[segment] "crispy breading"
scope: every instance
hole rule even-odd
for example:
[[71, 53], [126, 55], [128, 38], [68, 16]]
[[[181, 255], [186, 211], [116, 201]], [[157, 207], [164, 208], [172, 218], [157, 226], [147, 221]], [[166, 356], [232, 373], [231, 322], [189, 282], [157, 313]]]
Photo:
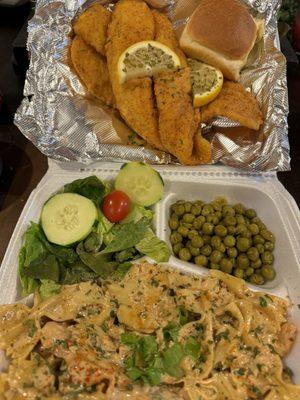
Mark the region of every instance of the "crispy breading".
[[109, 72], [113, 90], [116, 100], [117, 107], [127, 124], [137, 133], [151, 145], [159, 149], [163, 149], [158, 131], [158, 118], [153, 93], [151, 78], [139, 78], [120, 84], [117, 68], [118, 60], [120, 56], [129, 46], [140, 41], [154, 39], [155, 31], [154, 20], [151, 12], [148, 6], [143, 1], [137, 0], [121, 0], [116, 4], [108, 30], [108, 38], [106, 50]]
[[114, 98], [108, 72], [107, 64], [104, 58], [94, 50], [91, 46], [87, 45], [81, 37], [75, 35], [70, 47], [70, 55], [72, 63], [79, 77], [86, 87], [89, 92], [95, 97], [108, 105], [114, 105]]
[[189, 67], [175, 72], [165, 72], [154, 78], [156, 99], [159, 115], [159, 130], [162, 143], [169, 152], [178, 158], [180, 162], [185, 163], [191, 156], [193, 152], [193, 147], [194, 137], [197, 127], [197, 116], [193, 107], [190, 94], [191, 90], [190, 75]]
[[110, 21], [111, 13], [101, 5], [97, 3], [95, 3], [80, 15], [74, 22], [73, 27], [75, 34], [80, 36], [86, 43], [93, 47], [96, 51], [105, 56], [105, 47], [107, 36], [107, 31], [108, 25]]
[[152, 10], [152, 14], [154, 18], [155, 24], [155, 40], [169, 47], [176, 53], [180, 60], [182, 68], [187, 66], [186, 58], [179, 46], [179, 44], [171, 23], [169, 19], [164, 15], [155, 10]]
[[201, 118], [203, 122], [207, 122], [217, 116], [221, 116], [226, 117], [238, 122], [243, 126], [247, 127], [254, 130], [258, 130], [263, 122], [262, 113], [256, 100], [252, 93], [246, 91], [244, 87], [241, 84], [228, 81], [224, 81], [222, 90], [217, 98], [206, 106], [201, 109]]

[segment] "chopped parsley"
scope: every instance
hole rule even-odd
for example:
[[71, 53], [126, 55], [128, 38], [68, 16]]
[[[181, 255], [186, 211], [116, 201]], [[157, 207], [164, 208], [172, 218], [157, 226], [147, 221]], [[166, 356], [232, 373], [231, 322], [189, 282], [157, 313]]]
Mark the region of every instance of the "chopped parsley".
[[268, 305], [267, 301], [265, 297], [259, 297], [260, 305], [261, 307], [266, 308]]

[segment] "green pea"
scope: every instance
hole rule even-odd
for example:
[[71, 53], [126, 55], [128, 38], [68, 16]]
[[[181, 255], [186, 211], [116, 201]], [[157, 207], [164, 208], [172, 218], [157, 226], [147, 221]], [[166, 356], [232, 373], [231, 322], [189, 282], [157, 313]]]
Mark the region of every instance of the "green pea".
[[191, 202], [186, 202], [184, 203], [185, 211], [186, 213], [190, 213], [192, 205]]
[[236, 232], [237, 234], [241, 234], [246, 231], [247, 231], [247, 226], [244, 224], [239, 223], [236, 227]]
[[275, 241], [275, 236], [269, 231], [265, 229], [262, 229], [260, 232], [261, 236], [266, 240], [274, 243]]
[[197, 200], [195, 203], [195, 205], [202, 208], [202, 207], [204, 204], [205, 203], [201, 200]]
[[212, 235], [214, 230], [214, 225], [211, 223], [206, 222], [206, 223], [203, 224], [202, 228], [202, 232], [206, 235]]
[[192, 229], [193, 228], [193, 224], [192, 223], [188, 223], [181, 221], [180, 222], [180, 226], [183, 226], [189, 229]]
[[226, 251], [226, 248], [224, 244], [222, 242], [218, 249], [220, 251], [223, 253], [227, 252]]
[[264, 265], [261, 269], [261, 274], [267, 281], [271, 281], [275, 278], [276, 274], [274, 268], [268, 265]]
[[259, 285], [263, 285], [264, 283], [264, 279], [262, 275], [255, 273], [254, 274], [250, 276], [249, 281], [253, 284]]
[[179, 252], [179, 258], [184, 261], [188, 261], [190, 260], [192, 256], [189, 249], [187, 248], [182, 248]]
[[252, 236], [251, 232], [247, 229], [248, 230], [244, 230], [241, 234], [241, 237], [250, 239]]
[[263, 244], [258, 243], [258, 244], [255, 245], [255, 246], [259, 253], [260, 254], [264, 253], [265, 249]]
[[229, 235], [225, 237], [223, 241], [224, 245], [228, 247], [234, 247], [236, 243], [236, 240], [233, 235]]
[[225, 226], [221, 225], [217, 225], [214, 229], [215, 236], [216, 235], [221, 237], [225, 237], [227, 234], [227, 230]]
[[227, 230], [229, 235], [235, 235], [236, 233], [236, 227], [234, 226], [227, 226]]
[[206, 217], [207, 216], [213, 212], [213, 208], [212, 207], [208, 205], [204, 205], [201, 212], [201, 215]]
[[220, 268], [222, 271], [230, 274], [232, 271], [233, 266], [231, 260], [230, 260], [227, 258], [222, 258], [220, 262]]
[[248, 258], [252, 261], [257, 261], [255, 260], [259, 259], [259, 253], [256, 247], [250, 247], [247, 252], [247, 254]]
[[188, 240], [185, 245], [185, 247], [190, 248], [192, 247], [191, 240]]
[[255, 210], [253, 209], [247, 209], [245, 212], [245, 216], [250, 219], [252, 219], [256, 217], [257, 215]]
[[210, 263], [209, 267], [212, 269], [219, 270], [220, 269], [220, 265], [215, 263]]
[[190, 252], [194, 257], [199, 255], [200, 253], [200, 249], [198, 247], [194, 247], [192, 246], [190, 247], [189, 248]]
[[180, 205], [176, 205], [174, 208], [174, 211], [177, 216], [182, 216], [185, 212], [185, 208], [183, 204], [178, 204]]
[[234, 269], [237, 265], [236, 258], [228, 258], [231, 260], [233, 267]]
[[229, 248], [227, 249], [227, 253], [229, 258], [236, 258], [238, 256], [238, 252], [236, 248], [234, 247]]
[[187, 214], [184, 214], [182, 219], [183, 219], [184, 222], [189, 223], [193, 223], [193, 222], [195, 218], [195, 216], [194, 215], [190, 213], [185, 213]]
[[269, 241], [268, 241], [264, 243], [264, 249], [268, 251], [273, 251], [275, 246], [274, 247], [274, 243]]
[[191, 238], [191, 243], [193, 247], [197, 248], [201, 248], [204, 244], [204, 243], [203, 239], [199, 236], [195, 236]]
[[242, 216], [245, 212], [245, 206], [243, 204], [239, 203], [238, 203], [234, 205], [234, 207], [236, 214], [241, 214]]
[[201, 206], [193, 205], [192, 205], [191, 209], [191, 213], [195, 216], [199, 216], [201, 213], [202, 208]]
[[244, 271], [243, 270], [239, 268], [235, 268], [233, 272], [234, 276], [238, 278], [243, 279], [244, 275]]
[[212, 202], [211, 204], [213, 207], [215, 211], [222, 211], [222, 204], [221, 204], [218, 202]]
[[218, 236], [212, 236], [211, 241], [211, 245], [213, 248], [218, 249], [220, 246], [222, 242], [220, 237]]
[[200, 230], [202, 226], [205, 221], [205, 217], [204, 217], [201, 215], [196, 218], [195, 219], [193, 222], [193, 224], [194, 228], [199, 230], [199, 228]]
[[251, 261], [250, 266], [255, 269], [259, 269], [261, 267], [262, 263], [263, 262], [259, 259], [261, 258], [258, 259], [254, 261]]
[[252, 235], [256, 235], [259, 234], [259, 229], [258, 225], [257, 225], [253, 223], [251, 223], [248, 228], [250, 231]]
[[261, 226], [259, 225], [263, 223], [262, 222], [260, 218], [256, 216], [257, 217], [252, 218], [251, 222], [254, 224], [257, 224], [259, 226]]
[[234, 208], [228, 205], [224, 205], [222, 209], [222, 213], [224, 217], [227, 216], [235, 216], [235, 212]]
[[254, 272], [254, 268], [250, 267], [246, 269], [245, 273], [247, 277], [250, 277]]
[[173, 251], [176, 256], [183, 247], [183, 244], [181, 243], [177, 243], [173, 245]]
[[195, 263], [196, 265], [206, 267], [208, 265], [208, 261], [207, 257], [203, 255], [200, 255], [195, 257]]
[[212, 249], [210, 245], [205, 245], [200, 249], [200, 253], [205, 256], [210, 256], [211, 252], [212, 254]]
[[241, 252], [245, 252], [249, 249], [250, 245], [250, 240], [248, 238], [244, 237], [238, 237], [237, 242], [237, 246], [236, 244], [237, 249]]
[[220, 211], [216, 211], [215, 214], [216, 217], [220, 220], [222, 217], [222, 212]]
[[240, 254], [239, 256], [238, 254], [237, 260], [237, 264], [238, 268], [245, 269], [247, 269], [249, 267], [250, 263], [248, 257], [244, 254]]
[[193, 229], [189, 231], [188, 236], [189, 239], [192, 240], [192, 238], [199, 235], [197, 231], [194, 229]]
[[210, 244], [211, 242], [211, 236], [207, 235], [203, 235], [202, 238], [204, 242], [204, 244]]
[[176, 230], [178, 228], [179, 224], [178, 219], [172, 218], [169, 221], [169, 225], [172, 230]]
[[179, 226], [177, 230], [177, 232], [181, 235], [183, 236], [181, 237], [187, 237], [189, 232], [189, 229], [187, 227], [183, 226]]
[[213, 225], [217, 225], [219, 223], [219, 219], [216, 215], [212, 214], [209, 214], [206, 218], [206, 222], [213, 224]]
[[272, 265], [274, 262], [274, 257], [272, 253], [268, 251], [265, 251], [261, 256], [262, 263], [265, 264]]
[[237, 224], [245, 224], [245, 219], [243, 215], [237, 215], [236, 218]]
[[170, 236], [171, 245], [172, 244], [176, 244], [181, 242], [182, 241], [182, 237], [180, 233], [176, 232], [172, 232]]
[[257, 236], [256, 234], [253, 238], [253, 242], [255, 245], [258, 244], [264, 244], [265, 240], [259, 233]]
[[210, 260], [212, 264], [213, 263], [218, 264], [221, 260], [223, 256], [223, 255], [220, 251], [216, 250], [213, 250], [210, 256]]
[[223, 220], [224, 225], [227, 226], [235, 226], [237, 222], [236, 218], [235, 217], [230, 215], [226, 215]]

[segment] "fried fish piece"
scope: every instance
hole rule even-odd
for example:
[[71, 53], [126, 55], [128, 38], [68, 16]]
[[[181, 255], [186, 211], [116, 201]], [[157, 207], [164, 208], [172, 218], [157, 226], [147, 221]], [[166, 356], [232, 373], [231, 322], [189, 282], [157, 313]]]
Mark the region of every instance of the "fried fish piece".
[[167, 46], [176, 53], [180, 60], [182, 68], [187, 66], [186, 58], [184, 54], [180, 48], [176, 35], [174, 31], [170, 20], [166, 16], [155, 10], [152, 10], [152, 14], [154, 18], [155, 24], [155, 40]]
[[165, 72], [154, 78], [155, 84], [155, 92], [159, 116], [159, 130], [162, 143], [165, 148], [172, 154], [177, 157], [182, 164], [201, 164], [200, 158], [196, 161], [194, 151], [194, 137], [199, 124], [199, 112], [192, 107], [192, 100], [190, 95], [191, 91], [190, 72], [188, 67], [175, 72]]
[[130, 80], [120, 85], [117, 67], [119, 57], [129, 46], [140, 41], [154, 39], [155, 31], [154, 19], [148, 6], [143, 1], [137, 0], [121, 0], [116, 4], [108, 30], [108, 39], [106, 47], [106, 52], [109, 72], [117, 107], [120, 113], [128, 125], [137, 133], [151, 145], [158, 149], [163, 149], [158, 130], [158, 117], [153, 94], [152, 81], [150, 78], [139, 78]]
[[262, 113], [256, 100], [252, 93], [246, 91], [244, 87], [241, 84], [229, 81], [225, 81], [222, 90], [217, 98], [206, 106], [202, 108], [201, 113], [202, 122], [207, 122], [217, 116], [221, 116], [226, 117], [238, 122], [243, 126], [247, 127], [254, 130], [258, 130], [263, 122]]
[[73, 28], [76, 35], [80, 36], [83, 40], [95, 50], [104, 56], [105, 56], [105, 47], [107, 36], [107, 30], [111, 17], [111, 12], [106, 9], [101, 5], [97, 3], [95, 3], [80, 15], [73, 24]]
[[75, 36], [70, 47], [70, 55], [72, 63], [78, 75], [90, 93], [96, 98], [111, 106], [114, 104], [114, 98], [108, 72], [107, 64], [105, 58], [100, 55], [79, 36]]

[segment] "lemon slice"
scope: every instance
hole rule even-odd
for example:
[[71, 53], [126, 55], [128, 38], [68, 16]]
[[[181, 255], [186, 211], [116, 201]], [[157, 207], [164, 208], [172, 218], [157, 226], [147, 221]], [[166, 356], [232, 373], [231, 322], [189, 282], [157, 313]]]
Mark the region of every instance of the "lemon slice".
[[171, 70], [176, 70], [180, 68], [180, 58], [170, 48], [159, 42], [155, 41], [141, 41], [131, 46], [124, 51], [119, 58], [118, 63], [118, 71], [120, 83], [124, 83], [126, 80], [140, 77], [153, 76], [160, 72]]
[[193, 103], [194, 107], [200, 107], [205, 105], [209, 103], [215, 99], [221, 91], [223, 84], [223, 75], [221, 71], [213, 67], [203, 63], [197, 60], [192, 59], [188, 59], [188, 64], [190, 68], [191, 72], [191, 77], [193, 93]]

